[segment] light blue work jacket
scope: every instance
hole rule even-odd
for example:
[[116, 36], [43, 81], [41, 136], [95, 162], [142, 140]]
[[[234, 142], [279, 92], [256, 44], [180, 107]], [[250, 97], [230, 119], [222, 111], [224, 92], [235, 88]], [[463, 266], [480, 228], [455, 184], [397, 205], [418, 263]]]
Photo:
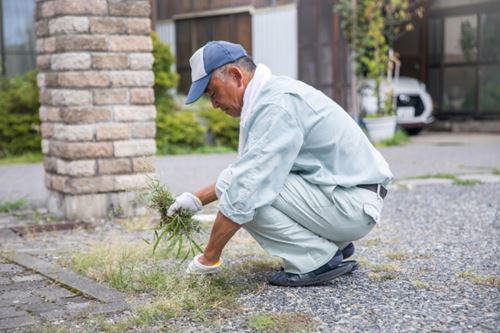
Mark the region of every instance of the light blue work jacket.
[[236, 161], [229, 167], [231, 182], [219, 197], [219, 209], [227, 217], [240, 225], [252, 221], [258, 208], [272, 204], [290, 173], [298, 174], [310, 183], [319, 185], [323, 189], [331, 193], [336, 186], [350, 187], [362, 184], [380, 184], [387, 186], [392, 180], [393, 176], [386, 161], [370, 142], [355, 121], [337, 104], [320, 91], [302, 82], [286, 77], [273, 76], [262, 89], [245, 124], [246, 143]]

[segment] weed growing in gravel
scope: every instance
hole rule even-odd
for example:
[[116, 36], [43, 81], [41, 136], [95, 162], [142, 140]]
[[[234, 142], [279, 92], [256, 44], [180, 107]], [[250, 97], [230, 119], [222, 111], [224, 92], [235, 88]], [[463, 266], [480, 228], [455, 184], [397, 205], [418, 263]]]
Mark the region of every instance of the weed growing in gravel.
[[375, 238], [371, 238], [365, 239], [360, 241], [361, 245], [368, 246], [376, 246], [382, 244], [382, 239], [379, 237], [373, 237]]
[[15, 210], [18, 210], [24, 207], [27, 203], [25, 199], [18, 199], [20, 200], [12, 201], [0, 202], [0, 213], [10, 213]]
[[381, 273], [374, 272], [370, 272], [368, 275], [369, 278], [373, 281], [379, 282], [397, 279], [397, 274], [393, 273], [379, 272]]
[[[173, 259], [171, 268], [166, 268], [169, 262], [159, 260], [171, 256], [166, 248], [160, 247], [153, 256], [150, 247], [140, 240], [132, 241], [116, 235], [111, 235], [109, 239], [105, 239], [101, 242], [94, 244], [88, 252], [79, 252], [74, 254], [63, 263], [71, 267], [75, 271], [81, 273], [98, 281], [107, 283], [117, 289], [128, 293], [132, 309], [132, 315], [125, 319], [129, 327], [141, 327], [147, 329], [159, 327], [166, 330], [166, 321], [171, 318], [182, 317], [197, 321], [206, 321], [210, 320], [209, 325], [223, 317], [222, 313], [229, 311], [237, 311], [236, 303], [236, 297], [242, 292], [252, 293], [262, 289], [262, 283], [237, 283], [238, 279], [247, 274], [277, 269], [279, 260], [268, 257], [245, 260], [240, 264], [234, 264], [212, 276], [194, 276], [186, 275], [183, 266], [176, 265]], [[116, 323], [106, 329], [102, 328], [104, 324], [96, 331], [111, 331], [114, 326], [118, 327], [116, 331], [125, 323]], [[137, 301], [147, 294], [147, 304]], [[249, 254], [239, 252], [239, 257], [248, 256]]]
[[464, 272], [458, 273], [457, 276], [463, 278], [467, 279], [471, 282], [478, 285], [487, 285], [496, 286], [500, 285], [500, 278], [499, 276], [487, 275], [480, 275], [470, 271], [466, 271]]
[[367, 274], [369, 278], [374, 281], [383, 281], [397, 279], [400, 268], [398, 265], [392, 263], [382, 264], [376, 264], [371, 262], [367, 259], [363, 257], [358, 257], [358, 261], [361, 267], [371, 270], [371, 272]]
[[418, 289], [429, 289], [430, 287], [431, 286], [427, 283], [420, 280], [414, 280], [412, 281], [411, 282], [412, 286]]
[[260, 332], [306, 332], [313, 331], [317, 325], [317, 324], [311, 317], [304, 314], [292, 313], [270, 313], [266, 314], [259, 314], [251, 316], [247, 319], [247, 326], [251, 329]]
[[403, 251], [395, 251], [391, 252], [387, 252], [386, 251], [385, 256], [391, 259], [396, 260], [403, 261], [408, 259], [412, 256], [411, 255], [409, 252]]

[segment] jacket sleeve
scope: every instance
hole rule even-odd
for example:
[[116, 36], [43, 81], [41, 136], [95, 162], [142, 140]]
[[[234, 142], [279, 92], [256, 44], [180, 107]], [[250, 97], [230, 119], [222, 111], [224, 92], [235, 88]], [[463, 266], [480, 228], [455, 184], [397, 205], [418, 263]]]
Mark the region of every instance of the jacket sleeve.
[[268, 105], [256, 112], [255, 119], [249, 127], [246, 146], [244, 152], [229, 168], [230, 173], [229, 182], [226, 188], [222, 189], [219, 201], [219, 209], [224, 215], [236, 223], [243, 224], [252, 221], [258, 208], [272, 203], [276, 198], [292, 168], [302, 146], [304, 138], [303, 128], [295, 117], [282, 107], [274, 105]]

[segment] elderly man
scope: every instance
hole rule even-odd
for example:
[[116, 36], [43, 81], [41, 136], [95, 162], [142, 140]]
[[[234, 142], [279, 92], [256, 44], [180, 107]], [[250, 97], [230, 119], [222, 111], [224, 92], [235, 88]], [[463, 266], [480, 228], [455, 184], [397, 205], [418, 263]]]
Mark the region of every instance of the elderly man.
[[197, 211], [204, 205], [219, 199], [219, 208], [205, 252], [195, 257], [188, 267], [188, 273], [201, 274], [216, 272], [222, 265], [221, 254], [228, 241], [243, 226], [268, 253], [283, 258], [283, 268], [271, 277], [270, 284], [285, 286], [304, 286], [326, 282], [354, 270], [357, 266], [355, 261], [343, 261], [355, 252], [352, 242], [365, 236], [379, 222], [387, 186], [393, 178], [387, 163], [369, 141], [353, 119], [338, 105], [321, 92], [306, 84], [287, 77], [274, 76], [265, 65], [256, 66], [240, 45], [222, 41], [211, 41], [195, 52], [191, 58], [192, 80], [186, 103], [193, 103], [204, 94], [210, 99], [214, 107], [233, 117], [240, 117], [240, 130], [238, 156], [234, 163], [222, 172], [215, 183], [193, 193], [184, 193], [177, 197], [167, 213], [173, 214], [181, 208]]

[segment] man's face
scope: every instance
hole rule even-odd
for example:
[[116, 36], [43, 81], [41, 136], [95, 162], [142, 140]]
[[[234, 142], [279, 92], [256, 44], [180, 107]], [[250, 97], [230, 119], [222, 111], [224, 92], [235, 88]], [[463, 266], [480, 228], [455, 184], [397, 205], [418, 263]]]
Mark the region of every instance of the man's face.
[[227, 114], [233, 117], [238, 117], [240, 116], [243, 104], [243, 99], [244, 89], [241, 78], [229, 71], [223, 80], [217, 75], [213, 75], [210, 80], [206, 90], [206, 95], [211, 101], [214, 108], [219, 108]]

